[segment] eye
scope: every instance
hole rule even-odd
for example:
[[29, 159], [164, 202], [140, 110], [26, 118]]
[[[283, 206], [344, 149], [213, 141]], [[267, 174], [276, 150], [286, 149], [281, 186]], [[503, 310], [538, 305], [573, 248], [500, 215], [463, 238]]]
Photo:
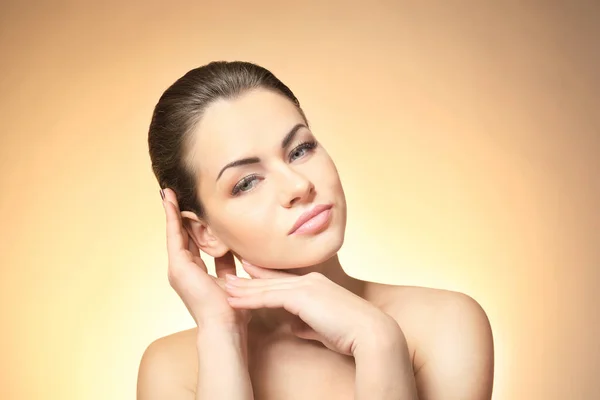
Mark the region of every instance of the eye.
[[252, 174], [245, 177], [238, 182], [233, 188], [231, 194], [235, 196], [236, 195], [240, 193], [238, 192], [246, 192], [250, 190], [255, 186], [254, 182], [258, 181], [258, 177], [256, 174]]
[[317, 142], [315, 141], [308, 141], [302, 143], [292, 150], [290, 154], [290, 161], [293, 161], [293, 156], [301, 157], [302, 156], [307, 152], [314, 150], [317, 146]]

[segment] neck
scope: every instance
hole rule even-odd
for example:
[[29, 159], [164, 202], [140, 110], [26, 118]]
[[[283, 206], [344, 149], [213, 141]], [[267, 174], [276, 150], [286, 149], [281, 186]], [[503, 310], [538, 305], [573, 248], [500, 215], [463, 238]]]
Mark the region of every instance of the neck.
[[[365, 287], [366, 282], [349, 276], [343, 269], [339, 261], [337, 253], [334, 256], [324, 262], [313, 266], [286, 270], [284, 271], [296, 275], [305, 275], [311, 272], [317, 272], [323, 275], [336, 284], [361, 297], [364, 297]], [[276, 309], [261, 308], [253, 311], [252, 323], [258, 325], [267, 332], [272, 333], [290, 333], [290, 323], [298, 318], [282, 308]]]

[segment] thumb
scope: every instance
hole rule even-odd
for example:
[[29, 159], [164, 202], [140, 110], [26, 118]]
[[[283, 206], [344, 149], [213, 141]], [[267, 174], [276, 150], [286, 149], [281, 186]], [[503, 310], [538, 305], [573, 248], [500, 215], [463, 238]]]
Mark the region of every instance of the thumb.
[[291, 330], [294, 335], [302, 339], [321, 341], [321, 336], [302, 320], [298, 318], [298, 319], [294, 321], [291, 325]]

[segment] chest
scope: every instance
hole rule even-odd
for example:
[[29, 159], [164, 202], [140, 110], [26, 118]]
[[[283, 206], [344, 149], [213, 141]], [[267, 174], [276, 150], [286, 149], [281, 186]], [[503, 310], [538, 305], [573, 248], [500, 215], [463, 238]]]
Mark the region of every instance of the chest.
[[321, 400], [354, 399], [355, 364], [354, 358], [336, 353], [317, 342], [286, 337], [270, 341], [267, 346], [256, 346], [249, 350], [248, 367], [256, 400], [284, 399], [289, 400], [302, 399]]
[[[277, 338], [270, 337], [266, 339], [262, 334], [250, 334], [248, 346], [248, 369], [252, 383], [255, 400], [307, 400], [337, 400], [354, 399], [355, 362], [353, 357], [342, 355], [332, 351], [318, 342], [284, 336]], [[423, 344], [419, 337], [428, 337], [434, 306], [426, 302], [426, 307], [420, 307], [422, 301], [416, 296], [406, 295], [395, 302], [389, 301], [383, 295], [378, 298], [377, 306], [394, 317], [402, 328], [406, 338], [410, 354], [413, 355], [413, 365], [420, 365], [417, 348], [421, 348]], [[191, 392], [195, 392], [197, 375], [197, 361], [194, 335], [191, 335], [187, 361], [189, 376], [186, 386]], [[399, 308], [394, 306], [399, 302], [406, 306]], [[383, 290], [377, 293], [386, 293]]]

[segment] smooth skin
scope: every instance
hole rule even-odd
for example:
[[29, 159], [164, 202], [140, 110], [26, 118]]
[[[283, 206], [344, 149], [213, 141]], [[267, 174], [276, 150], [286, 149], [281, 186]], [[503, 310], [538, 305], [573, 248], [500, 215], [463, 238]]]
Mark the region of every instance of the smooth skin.
[[[208, 107], [198, 126], [193, 149], [185, 160], [197, 170], [199, 193], [210, 218], [204, 221], [189, 211], [180, 212], [174, 193], [166, 188], [164, 204], [167, 222], [167, 247], [169, 255], [169, 280], [196, 321], [197, 328], [164, 337], [152, 343], [143, 355], [138, 376], [138, 399], [276, 399], [317, 398], [490, 400], [493, 376], [493, 339], [488, 319], [478, 302], [463, 294], [444, 290], [365, 282], [346, 275], [336, 255], [343, 242], [346, 219], [346, 201], [336, 168], [322, 145], [307, 147], [302, 144], [316, 140], [308, 127], [303, 125], [285, 147], [281, 138], [304, 121], [290, 101], [275, 93], [258, 88], [232, 100], [219, 101]], [[290, 228], [300, 214], [316, 204], [333, 204], [330, 227], [317, 235], [287, 235]], [[234, 257], [248, 261], [242, 265], [252, 279], [226, 279], [227, 275], [235, 275]], [[225, 163], [245, 157], [259, 157], [261, 162], [249, 163], [220, 172]], [[215, 258], [216, 277], [209, 276], [200, 255], [201, 251]], [[242, 188], [234, 195], [231, 189]]]
[[[489, 399], [491, 395], [493, 370], [493, 345], [488, 321], [479, 305], [470, 298], [458, 293], [425, 288], [386, 286], [378, 288], [395, 289], [386, 293], [393, 303], [387, 309], [398, 321], [405, 321], [410, 331], [417, 330], [421, 335], [418, 346], [409, 346], [418, 392], [418, 399]], [[302, 280], [298, 276], [287, 277], [280, 271], [272, 271], [244, 263], [243, 267], [253, 279], [249, 280], [235, 275], [235, 265], [231, 254], [215, 260], [216, 278], [207, 274], [206, 266], [187, 237], [176, 211], [176, 200], [171, 191], [165, 190], [167, 200], [164, 204], [167, 216], [169, 260], [169, 279], [175, 290], [179, 293], [195, 320], [209, 322], [196, 316], [200, 309], [198, 295], [202, 289], [195, 282], [211, 283], [205, 288], [215, 291], [212, 296], [226, 301], [232, 313], [217, 314], [224, 319], [213, 319], [215, 327], [220, 326], [220, 321], [227, 327], [235, 326], [244, 333], [251, 316], [239, 318], [234, 310], [246, 310], [233, 304], [227, 298], [247, 299], [254, 304], [250, 309], [264, 305], [255, 294], [284, 285], [289, 289]], [[198, 393], [190, 389], [190, 379], [177, 379], [183, 377], [190, 377], [188, 366], [193, 365], [198, 329], [193, 329], [162, 338], [154, 342], [145, 353], [140, 368], [138, 387], [138, 400], [167, 399], [199, 399]], [[334, 349], [308, 324], [292, 325], [292, 332], [298, 337], [308, 340], [323, 341], [330, 350], [345, 352], [342, 348]], [[234, 383], [241, 375], [234, 375], [232, 380], [224, 378], [235, 369], [225, 362], [224, 365], [212, 364], [212, 377], [222, 377], [228, 387], [235, 387]], [[222, 398], [254, 398], [247, 392]], [[316, 316], [321, 309], [323, 314], [331, 315], [325, 308], [316, 307]], [[230, 330], [215, 329], [219, 335]], [[222, 354], [216, 354], [216, 359], [225, 360]], [[243, 346], [248, 343], [240, 341], [233, 344]], [[437, 313], [425, 312], [437, 307]], [[439, 328], [445, 329], [446, 334], [440, 334]], [[419, 315], [418, 310], [423, 312], [423, 318]], [[192, 263], [180, 261], [191, 259]], [[414, 357], [418, 348], [419, 357]], [[324, 279], [316, 279], [324, 284]], [[457, 379], [463, 373], [463, 379]], [[217, 337], [211, 344], [216, 344]]]

